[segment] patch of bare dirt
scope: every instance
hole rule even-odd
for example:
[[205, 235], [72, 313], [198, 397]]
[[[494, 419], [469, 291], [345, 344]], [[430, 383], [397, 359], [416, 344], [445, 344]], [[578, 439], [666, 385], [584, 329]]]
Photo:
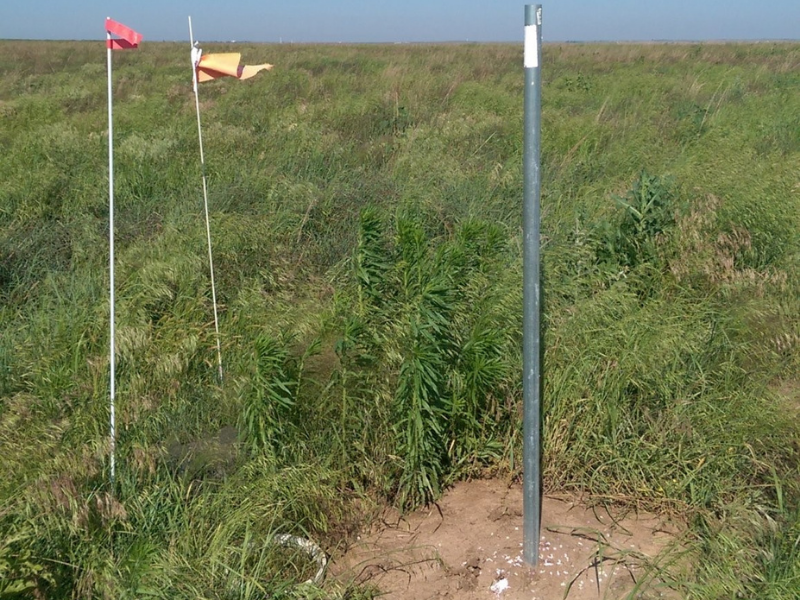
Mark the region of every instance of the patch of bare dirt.
[[[615, 514], [611, 511], [587, 508], [571, 500], [547, 497], [543, 501], [539, 565], [532, 569], [524, 565], [522, 555], [522, 487], [489, 480], [460, 483], [444, 495], [438, 505], [404, 516], [387, 513], [382, 523], [363, 535], [343, 556], [335, 557], [330, 573], [344, 583], [368, 583], [377, 586], [388, 600], [419, 600], [439, 598], [455, 598], [467, 600], [528, 600], [622, 598], [632, 593], [636, 598], [649, 576], [646, 567], [675, 540], [676, 526], [651, 514]], [[647, 594], [647, 598], [678, 597], [666, 586], [655, 586]]]

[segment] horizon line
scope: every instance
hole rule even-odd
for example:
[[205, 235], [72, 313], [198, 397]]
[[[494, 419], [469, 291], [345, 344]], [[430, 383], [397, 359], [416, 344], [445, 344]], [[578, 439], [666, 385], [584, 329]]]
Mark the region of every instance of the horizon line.
[[[227, 44], [235, 43], [250, 44], [281, 45], [404, 45], [470, 44], [474, 45], [491, 44], [522, 44], [523, 40], [436, 40], [402, 41], [310, 41], [279, 40], [258, 41], [246, 40], [206, 40], [202, 43]], [[752, 43], [756, 44], [767, 43], [800, 43], [800, 38], [720, 38], [698, 39], [653, 39], [588, 40], [544, 40], [542, 44], [685, 44], [697, 44]], [[0, 38], [0, 42], [106, 42], [106, 37], [101, 38], [73, 38], [69, 39], [47, 38]], [[188, 40], [145, 40], [144, 43], [187, 43]]]

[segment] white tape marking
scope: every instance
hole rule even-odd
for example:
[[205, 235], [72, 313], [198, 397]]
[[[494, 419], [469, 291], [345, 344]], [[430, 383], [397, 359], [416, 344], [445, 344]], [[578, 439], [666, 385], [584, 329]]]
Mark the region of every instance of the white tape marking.
[[524, 27], [524, 68], [535, 68], [539, 66], [538, 30], [536, 25], [529, 25]]

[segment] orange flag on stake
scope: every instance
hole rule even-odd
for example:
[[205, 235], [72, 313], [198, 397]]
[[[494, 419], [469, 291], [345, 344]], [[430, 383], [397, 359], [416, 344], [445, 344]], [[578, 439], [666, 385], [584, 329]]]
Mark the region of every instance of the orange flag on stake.
[[241, 53], [224, 53], [203, 55], [199, 48], [194, 48], [192, 54], [193, 61], [196, 70], [198, 82], [203, 82], [227, 76], [234, 77], [238, 79], [247, 79], [252, 77], [262, 70], [269, 70], [273, 69], [273, 64], [247, 65], [240, 64]]
[[211, 239], [211, 232], [208, 205], [208, 193], [202, 135], [198, 83], [228, 76], [240, 79], [249, 79], [262, 70], [271, 70], [274, 66], [270, 64], [250, 65], [240, 65], [241, 54], [237, 53], [226, 53], [203, 55], [202, 51], [196, 44], [193, 37], [191, 17], [188, 18], [191, 49], [191, 59], [193, 70], [193, 87], [197, 116], [198, 134], [202, 180], [203, 184], [203, 194], [211, 285], [218, 363], [219, 382], [222, 383], [223, 373], [219, 327]]
[[119, 39], [107, 38], [107, 48], [116, 50], [127, 49], [133, 49], [137, 48], [142, 39], [142, 35], [126, 26], [107, 17], [106, 22], [106, 32], [112, 35], [116, 35]]

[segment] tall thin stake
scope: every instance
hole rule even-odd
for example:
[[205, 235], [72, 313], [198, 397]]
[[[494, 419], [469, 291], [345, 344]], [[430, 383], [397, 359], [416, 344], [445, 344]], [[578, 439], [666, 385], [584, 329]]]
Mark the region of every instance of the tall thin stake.
[[523, 483], [523, 558], [528, 565], [537, 566], [538, 558], [541, 512], [540, 436], [542, 379], [541, 375], [542, 355], [541, 334], [540, 241], [540, 163], [541, 117], [541, 35], [542, 13], [541, 5], [525, 5], [524, 63], [525, 79], [524, 102], [524, 185], [523, 218], [524, 253], [523, 280], [523, 394], [524, 398], [523, 457], [524, 478]]
[[[213, 309], [218, 363], [219, 381], [222, 382], [223, 377], [223, 373], [221, 353], [221, 346], [218, 317], [212, 250], [209, 213], [208, 205], [207, 182], [202, 135], [197, 74], [196, 65], [193, 58], [193, 63], [192, 67], [193, 75], [193, 87], [195, 97], [200, 155], [204, 204], [205, 223], [206, 227], [209, 263], [212, 292]], [[189, 24], [190, 42], [191, 47], [194, 51], [194, 42], [192, 29], [191, 16], [188, 19]]]
[[110, 434], [110, 482], [113, 486], [115, 478], [115, 447], [116, 443], [115, 420], [115, 297], [114, 258], [114, 204], [113, 129], [112, 88], [112, 60], [111, 33], [107, 32], [108, 113], [108, 144], [109, 166], [109, 256], [110, 278]]

